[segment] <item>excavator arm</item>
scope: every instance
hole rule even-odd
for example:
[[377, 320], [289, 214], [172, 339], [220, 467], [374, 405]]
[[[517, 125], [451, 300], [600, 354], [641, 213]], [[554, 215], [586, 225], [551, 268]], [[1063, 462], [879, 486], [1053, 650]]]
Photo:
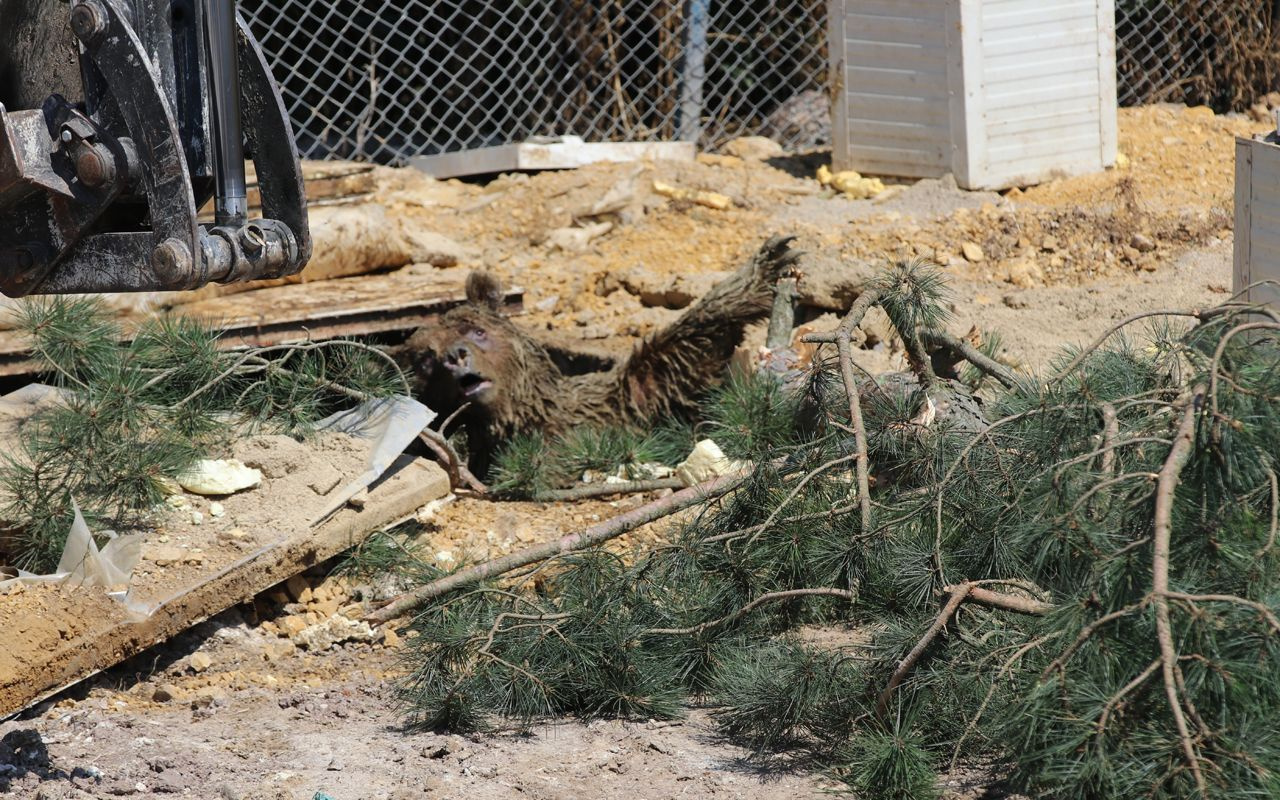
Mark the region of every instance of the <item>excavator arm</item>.
[[[293, 275], [304, 267], [311, 252], [304, 189], [292, 130], [263, 54], [230, 0], [0, 0], [0, 292], [10, 295], [197, 289], [210, 282], [233, 282]], [[263, 219], [248, 219], [245, 158], [254, 163]], [[200, 225], [196, 212], [213, 199], [214, 223]]]

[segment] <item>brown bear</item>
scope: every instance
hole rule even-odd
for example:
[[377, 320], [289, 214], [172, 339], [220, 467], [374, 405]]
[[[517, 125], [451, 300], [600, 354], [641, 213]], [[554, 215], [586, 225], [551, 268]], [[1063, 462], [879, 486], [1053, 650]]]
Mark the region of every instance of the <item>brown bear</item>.
[[466, 286], [467, 302], [414, 333], [398, 354], [403, 365], [414, 374], [420, 398], [446, 416], [464, 401], [472, 404], [460, 417], [466, 428], [473, 470], [482, 475], [494, 448], [514, 435], [537, 430], [555, 435], [575, 426], [638, 425], [654, 419], [692, 415], [699, 397], [720, 382], [747, 325], [768, 316], [777, 279], [800, 257], [790, 246], [794, 237], [772, 237], [746, 264], [711, 290], [670, 325], [641, 342], [627, 358], [605, 371], [570, 376], [557, 367], [546, 347], [500, 314], [502, 293], [495, 277], [481, 271], [470, 274]]

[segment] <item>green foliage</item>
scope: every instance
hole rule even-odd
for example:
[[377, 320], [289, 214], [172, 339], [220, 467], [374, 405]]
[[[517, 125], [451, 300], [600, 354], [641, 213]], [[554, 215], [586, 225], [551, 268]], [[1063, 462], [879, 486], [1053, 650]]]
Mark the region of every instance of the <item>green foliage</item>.
[[[734, 453], [755, 458], [757, 470], [744, 486], [683, 521], [666, 545], [622, 557], [597, 550], [554, 559], [528, 575], [442, 597], [417, 618], [416, 670], [403, 695], [420, 723], [476, 726], [562, 714], [630, 716], [677, 713], [680, 700], [700, 696], [715, 704], [723, 730], [763, 754], [799, 747], [867, 798], [936, 797], [939, 772], [960, 761], [989, 763], [1015, 787], [1033, 796], [1061, 798], [1199, 797], [1195, 765], [1209, 797], [1270, 797], [1280, 792], [1280, 736], [1268, 722], [1280, 715], [1280, 493], [1280, 339], [1273, 330], [1240, 331], [1246, 310], [1228, 307], [1192, 325], [1165, 323], [1140, 343], [1115, 335], [1096, 350], [1067, 353], [1041, 378], [999, 395], [984, 408], [989, 425], [974, 434], [943, 415], [927, 427], [915, 421], [923, 401], [910, 382], [868, 387], [863, 406], [875, 489], [864, 526], [853, 473], [847, 404], [830, 360], [793, 401], [747, 382], [725, 386], [707, 414], [718, 433], [739, 434]], [[895, 325], [926, 329], [943, 319], [936, 274], [909, 264], [882, 279], [883, 305]], [[1189, 456], [1163, 498], [1157, 476], [1168, 467], [1177, 429], [1188, 413], [1194, 426]], [[1158, 552], [1157, 502], [1170, 506], [1168, 560]], [[601, 442], [574, 445], [582, 459], [625, 449]], [[830, 625], [815, 642], [800, 633], [812, 622]], [[1170, 637], [1161, 643], [1158, 619], [1167, 607]], [[940, 401], [951, 388], [940, 381], [929, 396]], [[954, 613], [938, 616], [951, 597], [962, 598]], [[1167, 562], [1169, 594], [1156, 591]]]
[[506, 443], [496, 456], [490, 483], [495, 492], [512, 497], [537, 499], [548, 491], [574, 484], [588, 470], [611, 474], [622, 468], [625, 478], [635, 480], [647, 478], [637, 467], [644, 464], [675, 465], [685, 458], [695, 443], [691, 430], [675, 422], [647, 431], [623, 428], [581, 427], [550, 439], [539, 432], [518, 434]]
[[732, 369], [726, 381], [709, 395], [703, 413], [709, 429], [708, 433], [730, 458], [752, 459], [771, 456], [776, 450], [798, 443], [797, 400], [772, 376]]
[[97, 301], [59, 299], [27, 301], [18, 308], [17, 323], [30, 337], [33, 351], [59, 392], [59, 400], [45, 405], [22, 429], [19, 448], [0, 465], [0, 488], [6, 498], [0, 513], [9, 531], [4, 549], [18, 567], [39, 571], [51, 570], [59, 557], [76, 503], [94, 528], [142, 524], [147, 511], [162, 501], [161, 482], [222, 447], [247, 427], [299, 434], [326, 415], [353, 405], [362, 397], [388, 395], [405, 384], [399, 372], [363, 344], [341, 341], [240, 350], [220, 350], [215, 328], [183, 317], [159, 316], [147, 320], [127, 343], [110, 315]]

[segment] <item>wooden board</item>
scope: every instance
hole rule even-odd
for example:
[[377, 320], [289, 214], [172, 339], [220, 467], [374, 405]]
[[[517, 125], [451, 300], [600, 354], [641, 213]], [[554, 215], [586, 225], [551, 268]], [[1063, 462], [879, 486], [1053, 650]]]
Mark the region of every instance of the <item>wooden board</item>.
[[[371, 196], [377, 189], [374, 165], [352, 162], [303, 161], [302, 166], [306, 198], [309, 206], [321, 206], [336, 203], [358, 202]], [[251, 216], [256, 216], [260, 211], [261, 202], [259, 190], [252, 162], [246, 162], [247, 200]], [[198, 220], [203, 223], [213, 222], [213, 201], [209, 200], [199, 211]]]
[[[0, 611], [13, 613], [38, 608], [42, 621], [55, 623], [25, 627], [22, 619], [6, 619], [10, 650], [0, 654], [0, 720], [175, 635], [363, 541], [374, 532], [413, 513], [417, 508], [448, 493], [448, 478], [435, 463], [403, 456], [371, 489], [363, 509], [344, 508], [315, 529], [302, 522], [289, 529], [262, 531], [258, 540], [265, 545], [230, 564], [215, 559], [198, 568], [191, 568], [185, 583], [160, 589], [136, 575], [131, 585], [134, 601], [156, 609], [142, 621], [130, 621], [123, 605], [106, 597], [101, 588], [26, 587], [21, 594], [0, 598]], [[325, 505], [325, 497], [312, 497], [317, 513]], [[20, 664], [13, 654], [20, 649], [25, 655]], [[263, 496], [258, 502], [272, 502], [271, 496]]]
[[[275, 286], [232, 295], [211, 298], [175, 307], [169, 312], [206, 319], [226, 330], [221, 343], [226, 347], [259, 346], [317, 339], [413, 330], [466, 300], [459, 280], [405, 269], [385, 274], [362, 276], [312, 283]], [[24, 333], [0, 330], [0, 376], [32, 375], [38, 371]], [[506, 314], [518, 314], [522, 310], [523, 290], [517, 287], [505, 292]], [[126, 332], [134, 321], [125, 320]]]
[[687, 142], [584, 142], [578, 137], [566, 136], [557, 141], [533, 141], [408, 159], [409, 164], [438, 179], [470, 175], [526, 170], [569, 169], [600, 162], [626, 162], [650, 159], [693, 161], [695, 154], [694, 144]]

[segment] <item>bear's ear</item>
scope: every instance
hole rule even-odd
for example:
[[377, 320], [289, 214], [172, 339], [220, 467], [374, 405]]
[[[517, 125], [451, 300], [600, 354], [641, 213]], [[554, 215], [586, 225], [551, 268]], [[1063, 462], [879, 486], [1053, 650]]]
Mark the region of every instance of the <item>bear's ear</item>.
[[473, 271], [468, 276], [466, 283], [466, 297], [471, 304], [487, 308], [497, 312], [502, 307], [503, 294], [501, 286], [497, 278], [490, 273], [482, 271]]

